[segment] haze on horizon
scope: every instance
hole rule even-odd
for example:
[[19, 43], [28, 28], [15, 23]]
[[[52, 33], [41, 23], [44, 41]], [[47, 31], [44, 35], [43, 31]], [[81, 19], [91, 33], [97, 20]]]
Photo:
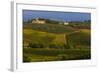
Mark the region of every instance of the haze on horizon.
[[37, 18], [51, 19], [55, 20], [64, 21], [82, 21], [91, 20], [91, 13], [87, 13], [77, 12], [65, 12], [51, 11], [46, 11], [32, 10], [23, 10], [23, 21], [25, 21], [25, 22], [32, 19]]

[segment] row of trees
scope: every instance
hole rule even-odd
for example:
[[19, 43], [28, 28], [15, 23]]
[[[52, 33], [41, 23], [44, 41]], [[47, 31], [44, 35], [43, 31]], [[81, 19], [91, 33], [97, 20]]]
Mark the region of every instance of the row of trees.
[[62, 44], [61, 42], [61, 44], [57, 43], [51, 43], [47, 44], [49, 43], [45, 44], [43, 43], [45, 42], [30, 42], [28, 46], [31, 48], [45, 48], [50, 49], [48, 48], [59, 49], [69, 49], [70, 47], [70, 46], [66, 44]]
[[85, 29], [90, 29], [91, 27], [91, 21], [89, 20], [81, 22], [78, 21], [76, 22], [70, 22], [70, 25], [68, 25], [74, 28]]

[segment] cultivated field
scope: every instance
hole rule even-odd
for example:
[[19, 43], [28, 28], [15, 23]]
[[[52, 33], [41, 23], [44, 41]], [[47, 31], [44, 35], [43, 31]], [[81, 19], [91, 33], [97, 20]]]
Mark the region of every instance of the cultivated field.
[[23, 25], [23, 62], [34, 62], [51, 61], [56, 61], [73, 60], [80, 60], [91, 59], [91, 47], [90, 49], [91, 43], [90, 45], [91, 41], [91, 34], [90, 23], [85, 22], [79, 23], [77, 21], [77, 24], [73, 22], [68, 25], [48, 23], [42, 24], [43, 25], [39, 24], [25, 23]]

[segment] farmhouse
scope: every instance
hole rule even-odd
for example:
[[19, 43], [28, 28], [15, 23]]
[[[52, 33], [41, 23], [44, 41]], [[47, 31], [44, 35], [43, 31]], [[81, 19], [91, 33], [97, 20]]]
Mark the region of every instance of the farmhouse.
[[69, 23], [68, 22], [64, 22], [64, 25], [69, 25]]
[[42, 24], [46, 23], [45, 19], [35, 18], [37, 19], [33, 19], [32, 22], [33, 23]]

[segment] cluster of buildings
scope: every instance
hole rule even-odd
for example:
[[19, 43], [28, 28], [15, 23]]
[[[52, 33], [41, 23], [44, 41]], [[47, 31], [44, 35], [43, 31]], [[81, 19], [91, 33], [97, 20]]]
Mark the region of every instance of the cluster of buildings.
[[[45, 24], [46, 22], [46, 20], [44, 19], [36, 18], [32, 20], [32, 23], [41, 24]], [[68, 24], [70, 23], [68, 22], [59, 22], [59, 24], [69, 25]]]

